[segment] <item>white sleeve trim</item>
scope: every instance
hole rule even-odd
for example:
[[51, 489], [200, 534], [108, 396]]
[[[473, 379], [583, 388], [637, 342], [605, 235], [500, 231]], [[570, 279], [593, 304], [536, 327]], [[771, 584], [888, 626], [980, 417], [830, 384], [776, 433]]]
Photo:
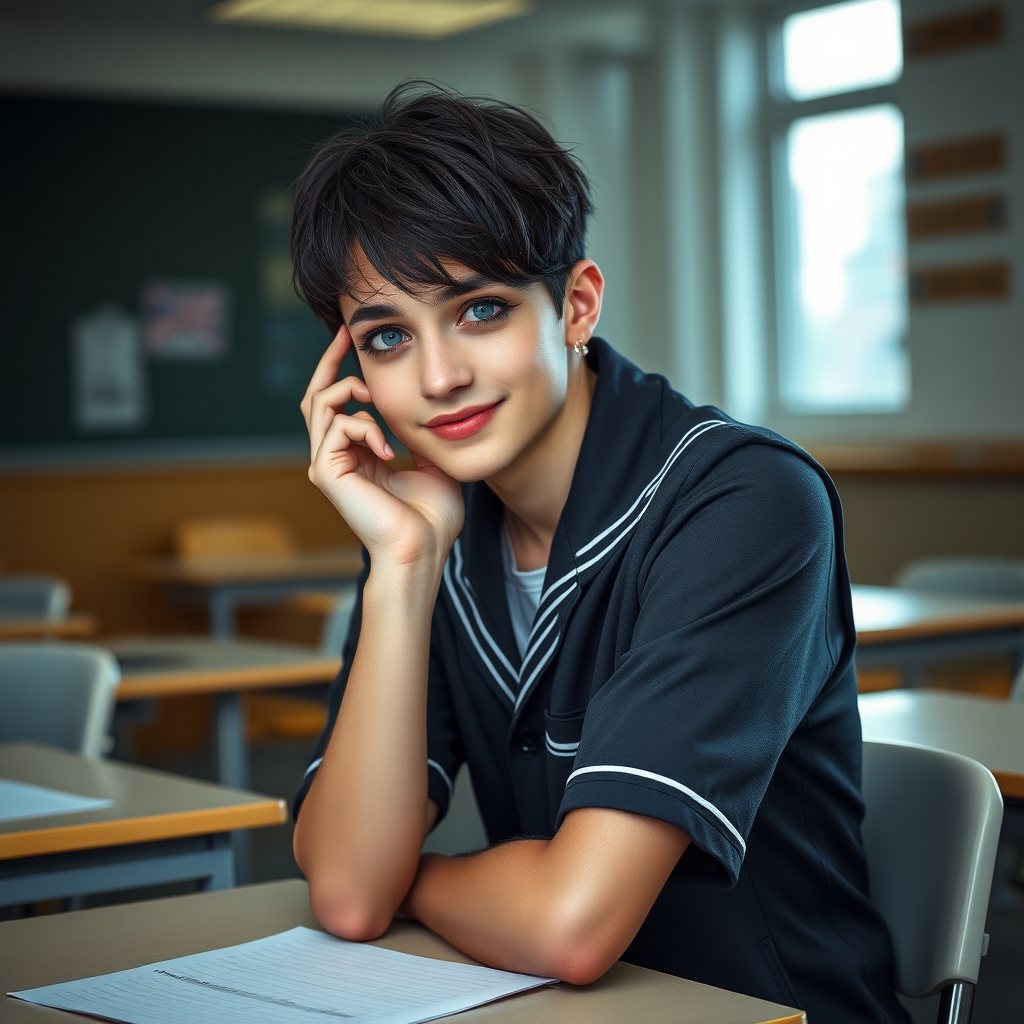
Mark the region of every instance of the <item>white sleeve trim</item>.
[[688, 787], [668, 777], [645, 770], [626, 766], [599, 765], [578, 768], [570, 774], [566, 782], [567, 786], [575, 777], [590, 773], [618, 773], [637, 776], [664, 784], [680, 791], [717, 817], [739, 844], [742, 852], [745, 856], [745, 841], [737, 829], [717, 807]]
[[428, 758], [427, 762], [428, 768], [433, 768], [440, 774], [448, 789], [449, 801], [451, 801], [453, 794], [453, 785], [452, 781], [441, 765], [434, 760]]
[[304, 773], [303, 780], [307, 778], [309, 774], [318, 768], [322, 762], [323, 758], [321, 757], [316, 759], [309, 765]]

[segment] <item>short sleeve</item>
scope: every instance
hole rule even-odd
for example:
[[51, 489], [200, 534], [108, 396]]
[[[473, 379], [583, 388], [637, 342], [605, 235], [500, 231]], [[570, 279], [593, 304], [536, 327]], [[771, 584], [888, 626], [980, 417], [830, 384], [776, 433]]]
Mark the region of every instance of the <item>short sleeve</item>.
[[[428, 740], [428, 795], [439, 807], [438, 823], [445, 815], [450, 805], [454, 779], [463, 760], [462, 749], [443, 669], [435, 653], [438, 644], [432, 643], [429, 665], [427, 718]], [[293, 801], [293, 817], [297, 819], [302, 804], [322, 761], [339, 711], [358, 642], [362, 619], [362, 593], [369, 571], [369, 558], [364, 549], [364, 567], [358, 579], [356, 599], [342, 653], [342, 664], [338, 675], [332, 683], [328, 695], [328, 720], [310, 763], [305, 772], [301, 786]]]
[[731, 885], [737, 880], [751, 826], [781, 753], [835, 667], [844, 641], [830, 633], [836, 621], [829, 608], [837, 599], [836, 528], [827, 491], [815, 468], [793, 452], [752, 443], [728, 454], [679, 500], [637, 583], [638, 616], [630, 645], [587, 708], [579, 749], [558, 813], [559, 822], [570, 809], [591, 806], [615, 808], [664, 820], [684, 831], [695, 845], [682, 858], [674, 876], [696, 884]]

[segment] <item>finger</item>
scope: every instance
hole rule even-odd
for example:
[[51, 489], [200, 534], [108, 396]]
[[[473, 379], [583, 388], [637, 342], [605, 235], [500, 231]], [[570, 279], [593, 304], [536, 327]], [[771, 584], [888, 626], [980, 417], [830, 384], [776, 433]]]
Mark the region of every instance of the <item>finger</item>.
[[[374, 424], [378, 421], [368, 412], [363, 409], [353, 414], [353, 418], [358, 418]], [[396, 456], [393, 448], [385, 439], [384, 450], [387, 458], [392, 459]]]
[[332, 341], [323, 354], [312, 376], [300, 406], [306, 419], [308, 428], [309, 420], [308, 413], [311, 399], [314, 394], [327, 388], [337, 380], [341, 364], [351, 346], [352, 340], [347, 326], [342, 324]]
[[308, 413], [306, 418], [311, 444], [311, 455], [315, 453], [335, 416], [344, 412], [346, 404], [352, 399], [365, 404], [370, 401], [370, 393], [364, 382], [359, 377], [349, 376], [310, 396]]
[[355, 443], [367, 447], [380, 459], [389, 460], [395, 456], [381, 429], [377, 423], [352, 416], [337, 415], [325, 435], [314, 457], [313, 462], [320, 462], [334, 454], [345, 451]]

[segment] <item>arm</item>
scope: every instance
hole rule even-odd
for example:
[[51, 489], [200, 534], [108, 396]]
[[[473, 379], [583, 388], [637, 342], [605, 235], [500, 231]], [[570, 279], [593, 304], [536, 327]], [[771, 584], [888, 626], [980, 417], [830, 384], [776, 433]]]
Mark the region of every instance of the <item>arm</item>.
[[485, 963], [507, 970], [557, 977], [575, 984], [588, 984], [606, 972], [632, 941], [690, 839], [673, 825], [645, 816], [601, 808], [583, 808], [570, 812], [552, 840], [519, 840], [466, 857], [423, 856], [416, 882], [402, 908], [464, 952]]
[[309, 883], [311, 908], [324, 928], [347, 939], [364, 940], [382, 934], [415, 878], [422, 841], [438, 811], [427, 799], [426, 699], [430, 623], [444, 561], [461, 524], [461, 498], [457, 485], [431, 466], [421, 465], [413, 472], [394, 472], [385, 463], [394, 456], [369, 414], [344, 415], [348, 400], [370, 401], [365, 384], [352, 377], [333, 384], [350, 339], [344, 327], [321, 361], [303, 403], [312, 449], [310, 477], [333, 502], [368, 549], [371, 568], [363, 590], [362, 626], [346, 689], [322, 763], [303, 804], [294, 835], [294, 855]]

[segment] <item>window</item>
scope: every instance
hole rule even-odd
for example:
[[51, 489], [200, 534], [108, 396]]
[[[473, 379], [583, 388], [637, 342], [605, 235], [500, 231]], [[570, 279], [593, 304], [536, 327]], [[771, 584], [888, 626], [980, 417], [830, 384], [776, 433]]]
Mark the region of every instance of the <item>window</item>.
[[[877, 89], [896, 80], [903, 70], [899, 4], [893, 0], [860, 0], [790, 15], [781, 26], [782, 76], [786, 98], [779, 103], [777, 176], [779, 253], [779, 392], [784, 407], [799, 413], [877, 412], [901, 410], [909, 399], [909, 364], [902, 344], [907, 325], [907, 309], [903, 114]], [[798, 105], [816, 98], [814, 114]], [[874, 88], [869, 106], [860, 90]]]

